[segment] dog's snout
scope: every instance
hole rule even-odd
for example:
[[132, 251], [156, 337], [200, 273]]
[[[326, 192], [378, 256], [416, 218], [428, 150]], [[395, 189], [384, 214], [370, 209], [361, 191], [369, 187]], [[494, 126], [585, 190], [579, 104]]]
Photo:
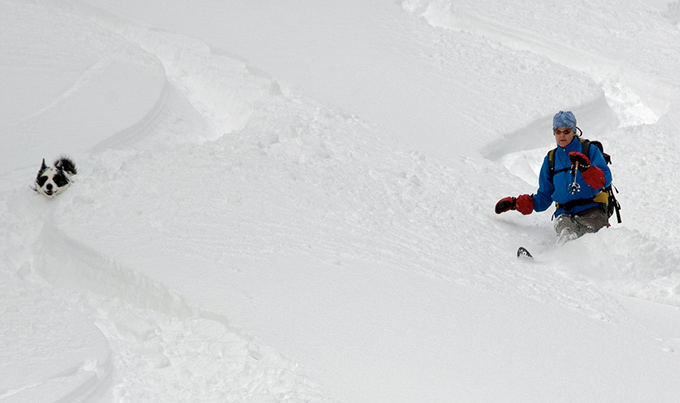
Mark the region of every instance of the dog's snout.
[[52, 190], [52, 184], [47, 184], [46, 187], [47, 190]]

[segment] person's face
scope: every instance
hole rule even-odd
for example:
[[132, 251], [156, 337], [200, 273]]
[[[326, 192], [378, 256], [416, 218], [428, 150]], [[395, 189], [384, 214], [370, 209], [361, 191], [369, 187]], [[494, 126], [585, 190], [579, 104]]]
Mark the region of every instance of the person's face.
[[562, 127], [554, 130], [557, 145], [561, 147], [565, 147], [571, 143], [576, 133], [569, 128]]

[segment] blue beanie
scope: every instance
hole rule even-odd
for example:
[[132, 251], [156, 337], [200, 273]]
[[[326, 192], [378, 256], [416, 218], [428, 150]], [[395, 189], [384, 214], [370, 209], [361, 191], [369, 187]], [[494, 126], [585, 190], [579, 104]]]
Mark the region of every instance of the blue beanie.
[[553, 122], [553, 130], [562, 127], [570, 128], [572, 131], [576, 131], [576, 123], [577, 125], [576, 119], [574, 115], [571, 111], [561, 111], [554, 115]]

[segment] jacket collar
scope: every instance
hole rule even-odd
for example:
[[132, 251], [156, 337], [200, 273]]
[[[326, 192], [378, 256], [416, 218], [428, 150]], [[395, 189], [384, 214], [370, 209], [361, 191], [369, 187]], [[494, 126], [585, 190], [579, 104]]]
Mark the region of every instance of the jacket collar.
[[581, 152], [582, 149], [581, 142], [578, 136], [575, 135], [572, 141], [565, 147], [564, 148], [559, 146], [558, 147], [568, 152], [575, 151]]

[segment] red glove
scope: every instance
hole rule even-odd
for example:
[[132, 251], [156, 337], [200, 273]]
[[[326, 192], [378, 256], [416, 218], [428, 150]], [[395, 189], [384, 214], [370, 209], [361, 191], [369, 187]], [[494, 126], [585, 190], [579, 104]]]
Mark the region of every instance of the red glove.
[[529, 195], [525, 194], [518, 197], [507, 197], [502, 199], [496, 204], [495, 209], [496, 214], [500, 214], [509, 210], [516, 210], [525, 215], [530, 214], [533, 210], [533, 198]]
[[516, 198], [514, 197], [506, 197], [502, 199], [496, 204], [495, 209], [496, 214], [500, 214], [507, 211], [512, 209], [513, 211], [515, 208], [516, 202]]
[[591, 187], [595, 189], [600, 189], [604, 187], [606, 182], [605, 177], [603, 171], [599, 168], [595, 166], [591, 166], [587, 170], [582, 172], [583, 177], [587, 184]]
[[579, 152], [570, 152], [568, 155], [573, 167], [578, 161], [578, 168], [580, 172], [583, 172], [590, 168], [590, 162], [589, 158], [585, 155]]
[[515, 209], [524, 215], [532, 214], [534, 205], [533, 198], [527, 194], [517, 196]]
[[595, 189], [599, 189], [605, 186], [605, 179], [603, 171], [599, 168], [595, 166], [591, 166], [589, 158], [583, 154], [578, 152], [570, 152], [569, 155], [570, 161], [574, 164], [578, 161], [578, 169], [582, 174], [585, 181], [588, 185]]

